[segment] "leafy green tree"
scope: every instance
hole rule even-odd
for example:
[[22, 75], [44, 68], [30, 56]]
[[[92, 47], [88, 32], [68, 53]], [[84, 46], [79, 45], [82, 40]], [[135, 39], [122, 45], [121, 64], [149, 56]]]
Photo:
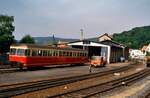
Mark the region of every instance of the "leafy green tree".
[[20, 41], [20, 43], [24, 43], [33, 44], [35, 43], [34, 39], [29, 35], [25, 35]]
[[150, 44], [150, 26], [146, 26], [142, 27], [138, 27], [132, 29], [132, 30], [121, 32], [123, 33], [117, 33], [113, 34], [113, 40], [123, 44], [131, 48], [133, 48], [137, 49], [143, 47], [143, 45], [145, 45]]
[[12, 44], [14, 40], [14, 36], [12, 34], [15, 28], [13, 25], [14, 19], [14, 17], [13, 16], [1, 15], [0, 16], [0, 53], [4, 53], [9, 51], [9, 48], [11, 44]]

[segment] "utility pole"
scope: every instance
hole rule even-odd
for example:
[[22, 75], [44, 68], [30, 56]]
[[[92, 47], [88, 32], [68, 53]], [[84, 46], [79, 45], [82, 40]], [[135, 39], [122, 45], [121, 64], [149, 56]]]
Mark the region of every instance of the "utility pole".
[[81, 34], [81, 38], [80, 39], [83, 43], [83, 50], [85, 50], [84, 42], [83, 33], [83, 29], [80, 29]]
[[80, 40], [84, 40], [83, 35], [83, 29], [80, 29], [81, 36]]
[[56, 46], [56, 42], [54, 34], [53, 35], [53, 45]]

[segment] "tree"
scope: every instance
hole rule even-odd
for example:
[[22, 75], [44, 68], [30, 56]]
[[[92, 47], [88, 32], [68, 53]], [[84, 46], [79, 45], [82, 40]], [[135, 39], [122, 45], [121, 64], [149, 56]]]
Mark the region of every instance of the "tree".
[[132, 29], [132, 30], [121, 32], [123, 33], [113, 34], [113, 40], [123, 44], [131, 48], [133, 48], [137, 49], [143, 47], [143, 45], [146, 45], [150, 43], [150, 26], [146, 26], [142, 27], [138, 27]]
[[9, 51], [9, 48], [11, 44], [12, 44], [14, 40], [14, 36], [12, 34], [15, 28], [13, 25], [14, 19], [14, 17], [13, 16], [1, 15], [0, 16], [0, 53], [4, 53]]
[[34, 39], [29, 35], [25, 35], [21, 40], [20, 43], [24, 43], [33, 44], [35, 43]]

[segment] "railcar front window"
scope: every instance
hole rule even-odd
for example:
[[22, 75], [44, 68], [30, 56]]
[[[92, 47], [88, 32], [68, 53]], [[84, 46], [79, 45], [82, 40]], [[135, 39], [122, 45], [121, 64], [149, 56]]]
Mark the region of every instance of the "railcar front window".
[[18, 49], [17, 51], [17, 55], [23, 56], [24, 54], [24, 49]]
[[11, 55], [15, 55], [16, 54], [16, 50], [17, 49], [14, 48], [10, 49], [10, 53]]

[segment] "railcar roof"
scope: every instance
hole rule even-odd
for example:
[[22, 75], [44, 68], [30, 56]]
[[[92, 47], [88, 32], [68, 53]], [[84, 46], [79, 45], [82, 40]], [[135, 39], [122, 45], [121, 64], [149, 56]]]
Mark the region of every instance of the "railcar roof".
[[31, 44], [14, 44], [10, 46], [15, 47], [21, 47], [34, 48], [38, 48], [51, 49], [56, 49], [65, 50], [69, 50], [82, 51], [87, 51], [85, 50], [74, 48], [63, 48], [51, 46], [47, 45], [43, 45]]

